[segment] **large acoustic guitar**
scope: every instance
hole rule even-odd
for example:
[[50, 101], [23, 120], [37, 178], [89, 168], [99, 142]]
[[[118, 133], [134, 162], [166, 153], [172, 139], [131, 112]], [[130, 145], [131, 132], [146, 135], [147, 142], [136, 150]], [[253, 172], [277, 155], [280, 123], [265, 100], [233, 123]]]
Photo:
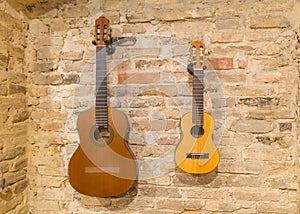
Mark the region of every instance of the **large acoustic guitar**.
[[108, 107], [107, 94], [107, 77], [106, 70], [107, 44], [111, 43], [109, 22], [105, 17], [101, 16], [96, 20], [95, 29], [96, 59], [96, 91], [95, 108], [92, 108], [80, 114], [77, 123], [78, 130], [80, 138], [80, 145], [73, 155], [70, 161], [68, 170], [70, 183], [74, 189], [83, 194], [91, 196], [105, 197], [116, 196], [124, 194], [134, 185], [137, 178], [137, 165], [133, 154], [127, 144], [126, 137], [128, 133], [128, 122], [126, 116], [120, 111]]
[[220, 158], [218, 150], [212, 139], [212, 135], [214, 128], [214, 122], [212, 116], [204, 112], [204, 101], [203, 97], [204, 89], [204, 72], [205, 68], [204, 63], [204, 53], [205, 47], [203, 42], [196, 41], [191, 44], [191, 59], [192, 63], [189, 67], [189, 72], [193, 74], [193, 99], [192, 112], [184, 115], [181, 121], [182, 138], [175, 151], [175, 162], [180, 169], [186, 172], [194, 174], [202, 174], [209, 173], [217, 167]]

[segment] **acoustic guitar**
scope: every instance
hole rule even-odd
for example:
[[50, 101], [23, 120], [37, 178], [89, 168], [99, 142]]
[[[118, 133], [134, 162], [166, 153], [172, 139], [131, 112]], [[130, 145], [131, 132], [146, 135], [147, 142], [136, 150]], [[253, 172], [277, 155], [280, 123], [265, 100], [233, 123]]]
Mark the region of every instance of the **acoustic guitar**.
[[193, 99], [192, 112], [184, 115], [181, 121], [182, 138], [176, 148], [175, 155], [175, 162], [180, 169], [186, 172], [194, 174], [202, 174], [209, 173], [217, 167], [220, 159], [219, 152], [212, 139], [212, 135], [214, 128], [214, 121], [211, 115], [205, 112], [204, 111], [204, 101], [203, 97], [204, 89], [204, 71], [206, 67], [204, 65], [204, 52], [205, 48], [204, 43], [195, 40], [191, 45], [191, 59], [192, 63], [188, 68], [189, 72], [193, 74]]
[[70, 159], [68, 171], [71, 186], [80, 193], [91, 196], [104, 197], [118, 196], [124, 194], [134, 185], [138, 175], [136, 162], [133, 154], [128, 145], [126, 140], [128, 133], [128, 124], [127, 117], [120, 111], [108, 107], [107, 90], [106, 57], [107, 59], [107, 47], [111, 42], [110, 36], [111, 32], [108, 19], [102, 16], [96, 20], [95, 29], [96, 59], [96, 89], [95, 107], [88, 110], [80, 114], [78, 118], [77, 125], [80, 138], [80, 145]]

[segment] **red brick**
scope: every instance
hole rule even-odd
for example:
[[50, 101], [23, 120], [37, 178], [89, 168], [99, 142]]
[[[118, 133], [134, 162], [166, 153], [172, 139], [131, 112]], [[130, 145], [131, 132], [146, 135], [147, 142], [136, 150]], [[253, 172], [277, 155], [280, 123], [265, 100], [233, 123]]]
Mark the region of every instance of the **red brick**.
[[211, 70], [228, 70], [233, 69], [233, 58], [208, 58], [207, 61], [207, 68]]
[[121, 84], [145, 84], [152, 83], [156, 82], [159, 78], [159, 73], [124, 73], [118, 75], [118, 83]]

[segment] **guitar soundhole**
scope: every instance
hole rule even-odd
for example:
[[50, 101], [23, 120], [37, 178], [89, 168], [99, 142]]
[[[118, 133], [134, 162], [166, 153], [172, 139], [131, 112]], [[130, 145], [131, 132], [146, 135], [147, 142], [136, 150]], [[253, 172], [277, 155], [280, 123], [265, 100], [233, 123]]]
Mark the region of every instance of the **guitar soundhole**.
[[102, 138], [107, 139], [109, 139], [111, 134], [107, 128], [103, 127], [98, 127], [100, 128], [95, 129], [94, 136], [95, 140], [97, 140], [97, 141]]
[[90, 135], [93, 139], [93, 142], [98, 145], [100, 146], [102, 145], [106, 145], [110, 143], [112, 141], [113, 137], [113, 131], [111, 127], [109, 126], [108, 128], [102, 127], [98, 127], [94, 126], [91, 130]]
[[191, 131], [191, 135], [196, 138], [197, 138], [201, 137], [204, 133], [204, 130], [202, 126], [198, 126], [196, 125], [192, 127]]

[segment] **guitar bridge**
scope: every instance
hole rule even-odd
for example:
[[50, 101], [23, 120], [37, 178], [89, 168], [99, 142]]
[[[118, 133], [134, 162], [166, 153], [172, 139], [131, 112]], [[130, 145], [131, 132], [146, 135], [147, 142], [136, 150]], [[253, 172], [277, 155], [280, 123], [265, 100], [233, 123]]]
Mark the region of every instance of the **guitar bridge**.
[[197, 159], [208, 159], [209, 157], [209, 153], [187, 153], [186, 156], [186, 158]]

